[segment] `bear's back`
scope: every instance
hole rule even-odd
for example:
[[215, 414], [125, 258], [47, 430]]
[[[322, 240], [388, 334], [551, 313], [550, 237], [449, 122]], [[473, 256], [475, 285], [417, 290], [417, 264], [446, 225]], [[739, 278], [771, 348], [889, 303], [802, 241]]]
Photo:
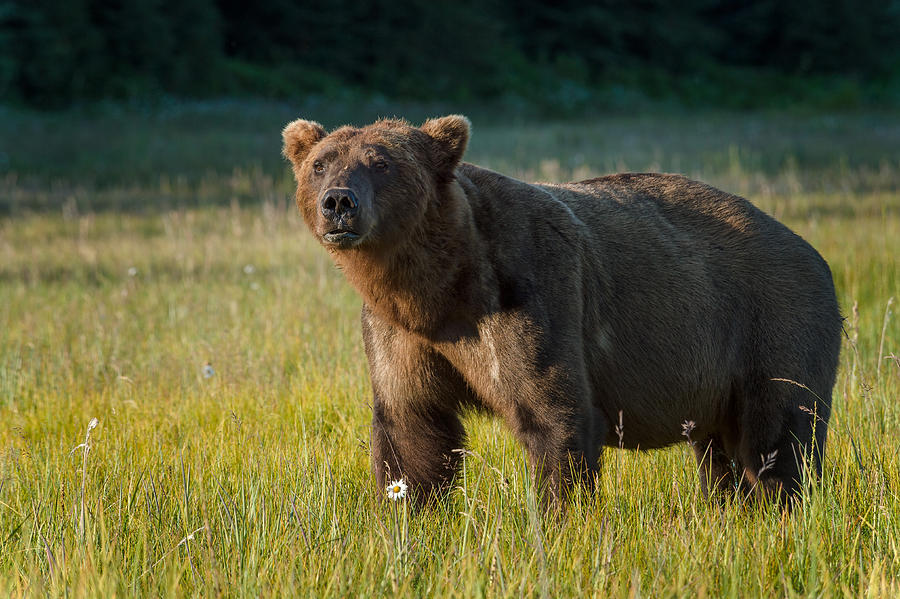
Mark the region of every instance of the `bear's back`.
[[811, 246], [787, 227], [742, 198], [679, 175], [647, 173], [624, 173], [558, 186], [557, 198], [566, 203], [594, 235], [629, 239], [635, 244], [658, 242], [682, 260], [699, 260], [721, 278], [740, 277], [739, 287], [756, 289], [760, 278], [786, 278], [789, 288], [804, 284], [833, 293], [830, 273], [824, 260]]

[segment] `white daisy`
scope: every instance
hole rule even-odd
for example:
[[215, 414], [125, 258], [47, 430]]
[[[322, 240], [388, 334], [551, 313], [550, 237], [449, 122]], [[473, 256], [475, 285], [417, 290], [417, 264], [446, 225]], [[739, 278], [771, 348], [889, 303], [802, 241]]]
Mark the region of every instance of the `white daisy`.
[[243, 268], [243, 272], [248, 275], [253, 274], [254, 270], [255, 272], [255, 267], [251, 264], [246, 264]]
[[129, 277], [135, 277], [138, 273], [138, 271], [136, 267], [132, 266], [133, 267], [129, 267], [127, 272]]
[[402, 478], [391, 482], [385, 489], [388, 498], [395, 501], [404, 498], [406, 495], [408, 487], [407, 483]]

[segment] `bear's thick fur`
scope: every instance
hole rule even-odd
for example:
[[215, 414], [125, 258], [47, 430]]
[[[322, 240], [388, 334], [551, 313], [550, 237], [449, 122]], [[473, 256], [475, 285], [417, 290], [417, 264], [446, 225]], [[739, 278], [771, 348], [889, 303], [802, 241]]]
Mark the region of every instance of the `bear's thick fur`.
[[390, 479], [404, 477], [419, 501], [448, 488], [465, 441], [459, 413], [470, 405], [501, 416], [525, 447], [551, 498], [567, 491], [575, 480], [593, 481], [602, 445], [649, 449], [686, 441], [685, 422], [698, 460], [703, 491], [732, 491], [741, 485], [788, 499], [796, 495], [804, 465], [820, 471], [840, 344], [841, 320], [828, 265], [809, 244], [744, 199], [677, 175], [618, 174], [570, 184], [528, 184], [461, 161], [471, 128], [464, 116], [428, 120], [420, 129], [398, 120], [382, 120], [363, 128], [342, 127], [329, 134], [317, 123], [298, 119], [283, 129], [284, 149], [297, 181], [296, 201], [308, 226], [363, 298], [362, 329], [374, 395], [371, 440], [372, 464], [380, 489]]

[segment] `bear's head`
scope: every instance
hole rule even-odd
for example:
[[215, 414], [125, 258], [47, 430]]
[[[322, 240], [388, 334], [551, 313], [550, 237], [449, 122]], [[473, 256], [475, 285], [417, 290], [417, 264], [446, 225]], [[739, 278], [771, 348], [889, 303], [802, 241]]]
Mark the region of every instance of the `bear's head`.
[[332, 250], [377, 248], [397, 244], [412, 231], [418, 230], [430, 207], [434, 207], [446, 185], [454, 179], [454, 170], [461, 160], [469, 138], [470, 123], [464, 116], [452, 115], [427, 121], [418, 129], [401, 120], [382, 120], [362, 128], [342, 127], [328, 134], [319, 123], [300, 119], [289, 123], [283, 131], [284, 155], [291, 163], [297, 184], [296, 201], [306, 223], [320, 243]]

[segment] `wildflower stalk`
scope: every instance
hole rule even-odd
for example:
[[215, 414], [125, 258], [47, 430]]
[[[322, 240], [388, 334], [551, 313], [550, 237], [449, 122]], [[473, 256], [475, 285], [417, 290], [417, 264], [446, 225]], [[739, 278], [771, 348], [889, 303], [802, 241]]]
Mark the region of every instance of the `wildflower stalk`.
[[878, 358], [876, 365], [876, 377], [880, 377], [881, 364], [883, 360], [884, 350], [884, 344], [886, 332], [890, 317], [892, 313], [891, 308], [894, 300], [893, 296], [888, 299], [885, 311], [879, 347]]
[[86, 508], [85, 506], [86, 484], [86, 470], [87, 456], [90, 449], [90, 438], [91, 432], [100, 422], [95, 416], [90, 421], [87, 428], [84, 442], [73, 449], [73, 452], [78, 449], [82, 449], [82, 481], [80, 503], [79, 534], [83, 540], [85, 533]]
[[[405, 500], [408, 488], [407, 482], [403, 478], [389, 482], [385, 490], [386, 494], [391, 501], [392, 538], [394, 561], [393, 571], [395, 580], [399, 573], [406, 577], [407, 553], [409, 519], [408, 504]], [[394, 584], [396, 592], [396, 580]]]

